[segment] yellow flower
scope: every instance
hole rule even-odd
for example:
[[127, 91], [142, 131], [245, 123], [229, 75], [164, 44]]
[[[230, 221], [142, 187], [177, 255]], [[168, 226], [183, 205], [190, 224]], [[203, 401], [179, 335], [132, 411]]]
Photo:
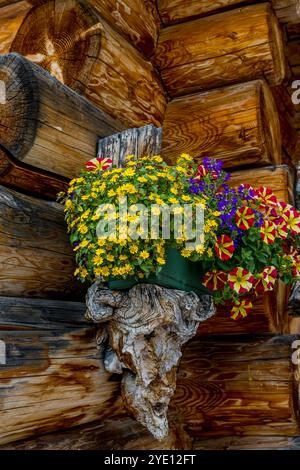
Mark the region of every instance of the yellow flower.
[[161, 205], [165, 204], [163, 200], [159, 197], [156, 197], [156, 203], [160, 205]]
[[89, 195], [84, 195], [80, 198], [84, 201], [85, 201], [89, 199]]
[[207, 253], [209, 257], [213, 257], [213, 250], [210, 248], [208, 248], [207, 251]]
[[115, 183], [117, 180], [118, 182], [119, 176], [116, 174], [112, 176], [110, 180], [111, 182]]
[[183, 201], [187, 202], [191, 201], [191, 197], [187, 195], [183, 195], [182, 198]]
[[94, 265], [95, 264], [97, 266], [101, 265], [103, 262], [103, 258], [101, 256], [97, 255], [93, 258]]
[[178, 200], [176, 198], [172, 197], [171, 197], [167, 200], [172, 204], [178, 204]]
[[152, 160], [158, 163], [162, 163], [163, 161], [162, 157], [160, 156], [154, 156], [153, 155]]
[[176, 187], [172, 187], [170, 190], [171, 193], [175, 195], [179, 194], [178, 193], [178, 189]]
[[80, 275], [79, 276], [84, 279], [85, 278], [88, 276], [88, 270], [87, 272], [86, 268], [80, 267], [76, 269], [74, 273], [75, 277], [76, 276]]
[[106, 243], [106, 239], [102, 238], [98, 238], [98, 246], [100, 246], [100, 247], [105, 245]]
[[215, 211], [211, 214], [216, 217], [217, 217], [221, 215], [221, 212], [217, 211]]
[[113, 262], [115, 258], [112, 254], [108, 254], [107, 256], [107, 260], [111, 262]]
[[93, 192], [92, 192], [90, 196], [92, 196], [90, 197], [94, 199], [97, 198], [97, 193]]
[[127, 176], [130, 177], [134, 176], [135, 174], [135, 170], [132, 168], [127, 168], [123, 173], [123, 174], [126, 178]]
[[182, 160], [189, 161], [193, 161], [193, 157], [189, 156], [191, 155], [184, 153], [180, 155], [179, 161]]
[[147, 251], [143, 250], [140, 254], [140, 256], [141, 258], [146, 260], [147, 259], [148, 259], [150, 255], [149, 254]]
[[179, 165], [177, 167], [176, 165], [176, 170], [181, 173], [186, 174], [188, 170], [186, 170], [188, 169], [183, 167]]
[[127, 255], [120, 255], [119, 259], [122, 260], [120, 261], [127, 260], [128, 259]]
[[105, 253], [105, 250], [101, 248], [100, 248], [96, 250], [96, 255], [100, 256], [100, 255]]
[[88, 246], [89, 245], [89, 241], [87, 240], [83, 240], [80, 244], [80, 246], [79, 244], [80, 248], [84, 248]]
[[166, 260], [164, 258], [160, 257], [159, 258], [158, 256], [157, 261], [160, 265], [162, 265], [166, 264]]
[[108, 197], [112, 197], [116, 195], [116, 192], [112, 189], [110, 189], [107, 194], [108, 194]]
[[193, 251], [186, 248], [181, 251], [181, 255], [184, 257], [189, 257], [191, 254], [192, 252]]
[[131, 160], [135, 158], [135, 155], [131, 154], [130, 154], [126, 156], [125, 159], [126, 160]]
[[100, 218], [100, 214], [97, 214], [97, 213], [92, 216], [92, 221], [96, 221]]
[[88, 209], [81, 215], [81, 219], [87, 219], [90, 213], [90, 209]]
[[159, 180], [158, 179], [157, 176], [153, 175], [149, 175], [149, 178], [153, 181], [155, 182]]
[[147, 181], [147, 179], [145, 177], [141, 176], [142, 177], [138, 177], [137, 180], [141, 183], [146, 183]]
[[81, 224], [78, 229], [79, 233], [84, 234], [86, 234], [88, 231], [88, 227], [85, 225]]
[[146, 165], [146, 167], [144, 167], [148, 170], [155, 170], [155, 168], [151, 165]]
[[138, 248], [137, 245], [131, 245], [129, 249], [130, 253], [135, 254], [138, 252]]

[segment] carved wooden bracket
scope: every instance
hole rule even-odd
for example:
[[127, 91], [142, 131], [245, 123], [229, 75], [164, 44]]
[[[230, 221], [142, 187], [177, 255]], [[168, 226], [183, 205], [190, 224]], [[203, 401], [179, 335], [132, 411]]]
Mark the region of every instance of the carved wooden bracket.
[[114, 373], [123, 374], [122, 385], [122, 396], [127, 410], [152, 433], [154, 437], [160, 440], [166, 437], [168, 433], [168, 421], [167, 416], [168, 406], [176, 388], [177, 369], [182, 355], [182, 346], [196, 334], [200, 322], [204, 321], [214, 315], [215, 311], [211, 297], [206, 295], [200, 298], [195, 294], [148, 284], [140, 284], [127, 291], [111, 291], [99, 282], [92, 285], [87, 294], [87, 308], [86, 317], [96, 323], [100, 324], [104, 323], [98, 335], [99, 342], [104, 349], [104, 364], [107, 371]]

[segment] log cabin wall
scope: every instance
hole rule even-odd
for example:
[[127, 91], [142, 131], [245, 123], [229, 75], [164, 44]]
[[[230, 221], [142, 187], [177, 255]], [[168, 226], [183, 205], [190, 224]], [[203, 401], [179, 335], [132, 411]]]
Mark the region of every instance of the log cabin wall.
[[[0, 31], [1, 53], [17, 52], [26, 58], [2, 57], [0, 61], [20, 60], [35, 78], [40, 94], [36, 100], [38, 127], [31, 132], [29, 149], [16, 131], [6, 134], [4, 143], [14, 143], [18, 135], [20, 150], [15, 162], [4, 156], [1, 161], [13, 169], [6, 172], [2, 184], [29, 191], [30, 185], [21, 182], [29, 176], [39, 181], [36, 193], [44, 198], [49, 184], [45, 178], [55, 175], [55, 184], [65, 185], [68, 178], [74, 176], [93, 147], [95, 139], [122, 129], [147, 124], [164, 125], [163, 154], [171, 163], [179, 151], [189, 152], [200, 160], [205, 155], [223, 158], [227, 167], [234, 171], [232, 185], [245, 180], [256, 185], [267, 184], [286, 202], [293, 200], [293, 171], [291, 162], [296, 148], [295, 136], [286, 138], [285, 124], [289, 109], [287, 97], [289, 75], [285, 52], [285, 31], [295, 30], [299, 15], [299, 1], [285, 0], [266, 2], [225, 0], [218, 2], [203, 0], [158, 0], [158, 13], [153, 0], [29, 1], [0, 1]], [[71, 252], [63, 232], [62, 212], [57, 208], [52, 220], [39, 220], [32, 207], [43, 206], [44, 202], [2, 189], [12, 199], [11, 207], [0, 222], [4, 230], [2, 250], [3, 274], [0, 302], [0, 332], [8, 345], [9, 361], [3, 373], [0, 368], [1, 418], [0, 443], [12, 448], [71, 448], [80, 435], [82, 448], [125, 449], [186, 449], [211, 447], [211, 437], [220, 439], [216, 445], [236, 439], [236, 435], [251, 436], [254, 442], [290, 442], [299, 435], [299, 370], [291, 362], [295, 336], [273, 336], [288, 332], [287, 303], [288, 291], [280, 285], [274, 294], [256, 300], [253, 316], [236, 323], [229, 319], [226, 310], [219, 309], [216, 317], [204, 324], [197, 338], [187, 347], [179, 373], [178, 388], [170, 410], [171, 431], [168, 441], [155, 443], [148, 433], [126, 416], [119, 399], [119, 380], [103, 372], [101, 353], [94, 347], [95, 329], [82, 321], [84, 305], [66, 302], [65, 297], [74, 295], [69, 281], [73, 269]], [[24, 219], [42, 233], [37, 242], [28, 227], [23, 234], [16, 222]], [[59, 255], [51, 254], [48, 246], [58, 229]], [[53, 110], [49, 104], [59, 94], [61, 106]], [[73, 154], [71, 145], [78, 142], [78, 122], [81, 128], [80, 143]], [[61, 83], [51, 79], [37, 67], [42, 66]], [[56, 432], [78, 425], [82, 426], [62, 435]], [[18, 80], [11, 74], [10, 86], [19, 86]], [[73, 161], [70, 167], [63, 158], [66, 154]], [[30, 437], [35, 439], [15, 444], [14, 441]], [[291, 119], [289, 136], [293, 134], [294, 124]], [[53, 24], [58, 35], [50, 35]], [[16, 130], [10, 121], [8, 129]], [[15, 257], [7, 256], [12, 249]], [[160, 31], [159, 14], [163, 24]], [[244, 437], [246, 447], [250, 438]]]

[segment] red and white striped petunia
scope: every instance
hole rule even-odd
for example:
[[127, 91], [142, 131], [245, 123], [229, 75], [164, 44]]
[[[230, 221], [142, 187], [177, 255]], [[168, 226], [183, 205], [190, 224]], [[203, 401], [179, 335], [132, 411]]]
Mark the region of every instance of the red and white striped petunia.
[[300, 216], [299, 212], [294, 209], [290, 209], [292, 210], [286, 210], [282, 215], [286, 223], [287, 227], [292, 233], [293, 234], [299, 234], [300, 232]]
[[281, 239], [285, 240], [288, 236], [288, 227], [284, 218], [282, 217], [280, 217], [275, 220], [274, 219], [274, 224], [276, 227], [277, 234]]
[[98, 157], [89, 161], [86, 165], [86, 169], [89, 171], [103, 171], [109, 168], [112, 164], [112, 159], [108, 158], [104, 158]]
[[253, 306], [252, 302], [248, 300], [242, 300], [239, 304], [233, 307], [230, 313], [230, 317], [234, 320], [236, 320], [247, 317]]
[[204, 277], [202, 283], [209, 289], [215, 291], [223, 288], [225, 284], [227, 281], [227, 274], [225, 271], [221, 271], [213, 270], [214, 271], [207, 272]]
[[231, 289], [232, 289], [239, 294], [242, 294], [250, 291], [253, 287], [255, 279], [251, 272], [248, 271], [248, 270], [241, 267], [236, 267], [229, 273], [228, 278], [228, 283]]
[[300, 256], [297, 256], [293, 258], [293, 264], [294, 264], [292, 272], [293, 272], [293, 276], [298, 277], [300, 277]]
[[270, 221], [264, 221], [264, 222], [260, 229], [260, 234], [263, 241], [267, 244], [272, 244], [275, 242], [276, 232], [276, 227], [274, 223]]
[[277, 206], [278, 201], [277, 198], [271, 189], [266, 187], [261, 187], [257, 189], [256, 192], [257, 197], [261, 198], [266, 205], [271, 206]]
[[215, 251], [217, 255], [221, 260], [226, 261], [230, 259], [233, 255], [235, 249], [233, 240], [229, 236], [225, 235], [222, 235], [217, 238], [217, 242], [215, 244]]
[[253, 225], [255, 221], [255, 219], [253, 211], [250, 207], [243, 207], [239, 209], [238, 209], [236, 213], [236, 224], [240, 229], [245, 230], [249, 230]]
[[273, 290], [278, 276], [278, 272], [276, 268], [273, 266], [267, 266], [263, 271], [263, 272], [257, 275], [257, 280], [254, 287], [255, 287], [255, 291], [260, 294], [268, 291], [272, 291]]
[[207, 176], [208, 172], [204, 165], [199, 165], [197, 169], [197, 171], [194, 177], [192, 178], [195, 180], [199, 180], [204, 177]]

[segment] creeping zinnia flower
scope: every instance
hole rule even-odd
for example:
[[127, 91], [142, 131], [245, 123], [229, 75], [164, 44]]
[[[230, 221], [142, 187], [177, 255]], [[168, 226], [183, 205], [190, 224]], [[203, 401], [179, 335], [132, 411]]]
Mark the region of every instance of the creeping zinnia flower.
[[260, 234], [263, 241], [267, 244], [273, 244], [275, 241], [276, 232], [276, 228], [273, 222], [269, 221], [265, 221], [261, 227], [260, 230]]
[[214, 271], [208, 272], [206, 273], [202, 281], [203, 285], [209, 289], [214, 291], [223, 288], [227, 280], [227, 276], [226, 272], [222, 271], [212, 270]]
[[102, 158], [98, 157], [91, 160], [86, 164], [86, 167], [88, 171], [103, 171], [109, 168], [112, 164], [112, 160], [109, 158]]
[[229, 273], [228, 278], [228, 283], [231, 288], [236, 292], [240, 294], [248, 292], [252, 289], [254, 282], [254, 278], [251, 272], [250, 272], [246, 269], [241, 268], [243, 267], [236, 267]]
[[255, 219], [253, 211], [250, 207], [243, 207], [239, 209], [238, 209], [236, 213], [236, 224], [240, 229], [245, 230], [249, 230], [253, 225], [255, 221]]
[[249, 313], [253, 306], [252, 302], [248, 300], [242, 300], [239, 304], [233, 307], [230, 313], [230, 317], [234, 320], [236, 320], [247, 317]]
[[235, 249], [233, 240], [228, 236], [226, 235], [220, 235], [222, 236], [218, 237], [217, 241], [215, 244], [215, 251], [217, 255], [221, 260], [225, 261], [230, 259], [233, 255], [233, 253]]

